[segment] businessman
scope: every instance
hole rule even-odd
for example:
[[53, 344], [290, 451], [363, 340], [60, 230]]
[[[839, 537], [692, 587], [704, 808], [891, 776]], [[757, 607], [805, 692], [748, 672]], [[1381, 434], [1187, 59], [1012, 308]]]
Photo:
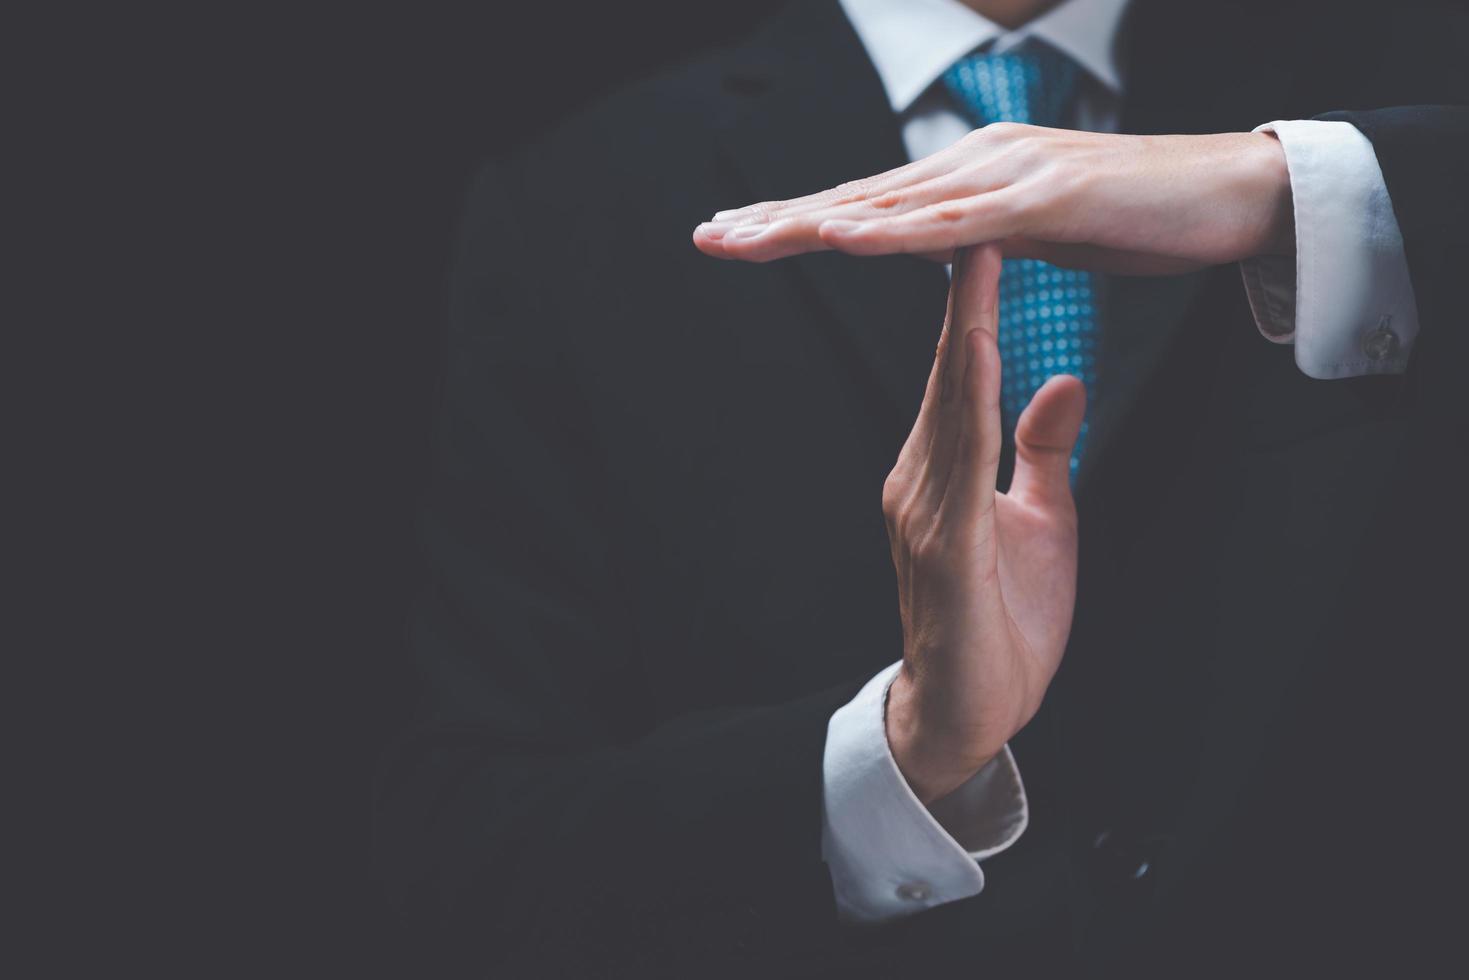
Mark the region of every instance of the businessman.
[[440, 446], [422, 533], [432, 579], [414, 618], [411, 643], [423, 681], [423, 721], [387, 760], [379, 793], [380, 866], [442, 966], [507, 976], [1234, 975], [1413, 963], [1452, 949], [1466, 859], [1460, 797], [1463, 513], [1465, 329], [1454, 287], [1469, 250], [1469, 118], [1462, 11], [1432, 2], [1355, 11], [1337, 3], [794, 2], [746, 42], [616, 94], [484, 172], [469, 200], [455, 281]]

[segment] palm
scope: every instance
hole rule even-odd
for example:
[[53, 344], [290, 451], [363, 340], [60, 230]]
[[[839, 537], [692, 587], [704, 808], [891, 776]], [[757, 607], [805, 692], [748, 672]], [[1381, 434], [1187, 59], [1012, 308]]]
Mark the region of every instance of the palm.
[[[997, 545], [996, 568], [1001, 600], [1010, 628], [1015, 669], [1024, 677], [1026, 691], [1043, 691], [1059, 664], [1069, 632], [1074, 602], [1077, 555], [1077, 536], [1074, 520], [1067, 515], [1005, 494], [996, 494], [995, 516]], [[1039, 700], [1023, 706], [1021, 724], [1028, 720]]]

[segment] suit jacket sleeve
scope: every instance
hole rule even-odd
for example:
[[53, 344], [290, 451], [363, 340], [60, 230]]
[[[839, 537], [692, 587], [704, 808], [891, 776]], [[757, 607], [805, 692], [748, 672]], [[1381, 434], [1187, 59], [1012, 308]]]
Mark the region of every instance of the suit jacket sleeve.
[[622, 589], [627, 575], [611, 532], [620, 518], [559, 347], [557, 325], [542, 318], [534, 275], [558, 259], [517, 253], [516, 220], [493, 185], [514, 179], [492, 168], [475, 190], [453, 285], [436, 459], [420, 529], [427, 577], [411, 621], [410, 645], [422, 686], [421, 723], [390, 752], [379, 781], [376, 836], [378, 869], [391, 898], [432, 936], [431, 946], [481, 966], [516, 961], [521, 975], [574, 975], [596, 963], [648, 960], [650, 969], [685, 950], [728, 960], [775, 945], [816, 942], [836, 921], [829, 874], [821, 858], [823, 749], [830, 715], [856, 693], [865, 677], [787, 703], [733, 707], [682, 715], [653, 703]]
[[1401, 107], [1330, 113], [1319, 118], [1343, 120], [1357, 127], [1372, 142], [1402, 235], [1421, 328], [1408, 371], [1411, 389], [1420, 406], [1435, 414], [1442, 412], [1461, 427], [1469, 416], [1462, 376], [1469, 359], [1469, 331], [1463, 330], [1465, 304], [1462, 288], [1454, 288], [1469, 266], [1469, 189], [1465, 185], [1465, 174], [1469, 174], [1469, 107], [1447, 105]]

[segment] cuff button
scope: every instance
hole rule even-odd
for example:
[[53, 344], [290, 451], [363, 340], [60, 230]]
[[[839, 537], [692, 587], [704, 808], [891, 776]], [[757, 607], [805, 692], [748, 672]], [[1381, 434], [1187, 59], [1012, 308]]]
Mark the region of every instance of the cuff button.
[[1380, 362], [1394, 355], [1399, 348], [1399, 340], [1396, 334], [1391, 328], [1392, 315], [1384, 315], [1375, 328], [1367, 333], [1363, 339], [1363, 350], [1368, 359], [1374, 362]]
[[922, 882], [905, 882], [896, 888], [895, 893], [899, 899], [910, 902], [921, 902], [927, 900], [931, 893], [928, 885]]

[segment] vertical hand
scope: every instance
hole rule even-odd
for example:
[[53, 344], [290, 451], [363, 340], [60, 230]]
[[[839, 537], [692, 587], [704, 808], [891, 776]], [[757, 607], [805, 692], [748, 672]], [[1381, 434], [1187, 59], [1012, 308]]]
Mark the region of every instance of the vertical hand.
[[904, 664], [888, 695], [887, 733], [896, 761], [918, 796], [926, 803], [946, 795], [983, 767], [1034, 714], [1060, 662], [1069, 633], [1075, 599], [1077, 540], [1076, 515], [1069, 482], [1069, 458], [1083, 418], [1086, 392], [1078, 379], [1054, 377], [1038, 392], [1018, 421], [1016, 474], [1009, 494], [995, 491], [1001, 441], [999, 398], [1001, 367], [996, 341], [1000, 251], [991, 245], [957, 253], [947, 317], [920, 413], [884, 488], [883, 503], [898, 580], [904, 636]]

